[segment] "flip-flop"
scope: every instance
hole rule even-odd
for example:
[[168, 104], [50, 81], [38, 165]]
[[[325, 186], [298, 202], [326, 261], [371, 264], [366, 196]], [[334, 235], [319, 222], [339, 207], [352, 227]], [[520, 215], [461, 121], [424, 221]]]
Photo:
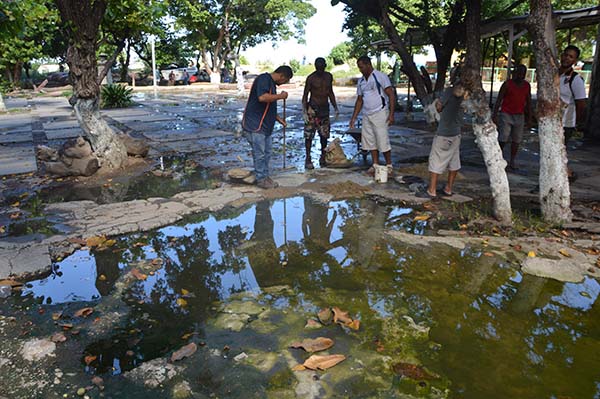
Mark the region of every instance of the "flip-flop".
[[453, 196], [453, 195], [452, 191], [451, 193], [448, 193], [444, 190], [442, 189], [437, 191], [437, 194], [442, 196], [445, 197], [449, 197]]
[[436, 194], [436, 196], [433, 196], [426, 190], [422, 191], [418, 191], [415, 193], [415, 197], [420, 198], [426, 198], [432, 200], [434, 200], [438, 198]]

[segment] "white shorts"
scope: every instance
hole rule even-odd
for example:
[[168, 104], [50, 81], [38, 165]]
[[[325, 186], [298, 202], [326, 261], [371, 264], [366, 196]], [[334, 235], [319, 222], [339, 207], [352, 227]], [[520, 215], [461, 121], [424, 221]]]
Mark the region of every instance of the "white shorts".
[[429, 171], [438, 174], [443, 174], [447, 170], [452, 171], [456, 171], [461, 168], [460, 159], [460, 145], [461, 137], [460, 135], [449, 137], [436, 135], [434, 138], [429, 158]]
[[388, 119], [389, 111], [387, 108], [373, 114], [363, 116], [363, 122], [361, 132], [361, 146], [362, 150], [370, 151], [375, 150], [384, 153], [391, 150], [388, 131]]

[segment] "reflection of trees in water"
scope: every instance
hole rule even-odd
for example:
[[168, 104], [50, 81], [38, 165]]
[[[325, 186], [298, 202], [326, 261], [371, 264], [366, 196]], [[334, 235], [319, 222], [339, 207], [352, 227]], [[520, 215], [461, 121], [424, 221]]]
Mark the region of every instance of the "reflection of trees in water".
[[[159, 231], [149, 232], [146, 241], [150, 242], [157, 256], [165, 261], [164, 266], [153, 276], [149, 276], [147, 281], [136, 281], [126, 290], [125, 299], [132, 309], [122, 330], [116, 330], [113, 337], [93, 344], [86, 348], [86, 353], [101, 354], [106, 364], [100, 364], [107, 370], [111, 367], [113, 359], [121, 359], [124, 367], [134, 367], [130, 356], [125, 353], [129, 350], [133, 350], [136, 357], [145, 361], [161, 356], [167, 352], [181, 346], [181, 335], [196, 330], [202, 336], [202, 331], [198, 328], [209, 315], [211, 303], [220, 299], [219, 290], [221, 283], [219, 275], [223, 270], [223, 265], [213, 262], [205, 228], [201, 226], [193, 230], [192, 235], [179, 237], [175, 240]], [[115, 252], [116, 258], [98, 252], [96, 256], [98, 269], [104, 271], [108, 270], [112, 271], [119, 262], [130, 263], [145, 259], [145, 254], [142, 249], [132, 246], [139, 236], [130, 236], [125, 244], [132, 250], [124, 252]], [[191, 292], [193, 296], [184, 297], [182, 289]], [[186, 306], [177, 303], [177, 299], [183, 299], [187, 302]], [[128, 337], [124, 345], [124, 336]]]
[[[596, 302], [588, 309], [577, 309], [557, 303], [555, 296], [562, 294], [566, 284], [525, 276], [519, 281], [514, 268], [497, 264], [497, 258], [484, 256], [475, 250], [460, 251], [446, 246], [412, 247], [381, 239], [387, 212], [367, 203], [351, 202], [339, 207], [330, 220], [327, 206], [305, 202], [302, 242], [289, 242], [285, 248], [276, 248], [273, 233], [274, 223], [269, 202], [257, 203], [251, 246], [241, 249], [247, 234], [239, 226], [229, 226], [217, 236], [223, 254], [220, 260], [214, 260], [204, 227], [195, 228], [191, 235], [172, 241], [159, 231], [148, 234], [148, 239], [159, 257], [168, 260], [151, 292], [150, 298], [145, 297], [144, 282], [136, 282], [129, 293], [135, 298], [146, 298], [148, 303], [134, 304], [129, 328], [136, 327], [144, 332], [132, 347], [147, 360], [181, 345], [180, 336], [199, 326], [207, 315], [210, 302], [219, 299], [220, 280], [217, 274], [229, 271], [239, 273], [245, 268], [246, 256], [261, 287], [285, 284], [294, 288], [289, 298], [291, 304], [312, 304], [316, 307], [338, 306], [360, 318], [365, 328], [361, 332], [362, 342], [372, 342], [388, 333], [377, 308], [390, 318], [399, 319], [405, 314], [432, 327], [430, 338], [442, 345], [438, 349], [424, 348], [420, 353], [422, 362], [433, 371], [450, 378], [454, 390], [466, 398], [547, 397], [555, 396], [594, 397], [597, 382], [593, 374], [600, 365], [600, 360], [592, 354], [599, 348], [600, 328], [600, 306]], [[144, 257], [142, 249], [132, 247], [137, 237], [129, 242], [129, 252], [96, 256], [100, 271], [112, 280], [119, 261], [132, 261]], [[332, 245], [343, 247], [354, 262], [347, 268], [328, 252], [334, 220], [338, 221], [343, 237]], [[196, 298], [186, 298], [188, 305], [183, 311], [176, 303], [182, 288], [194, 293]], [[288, 262], [284, 268], [280, 261], [283, 250]]]

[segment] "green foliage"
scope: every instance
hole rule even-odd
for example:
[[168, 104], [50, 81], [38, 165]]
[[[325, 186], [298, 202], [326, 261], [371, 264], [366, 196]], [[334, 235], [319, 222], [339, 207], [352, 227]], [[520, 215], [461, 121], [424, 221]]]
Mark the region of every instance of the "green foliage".
[[168, 10], [175, 20], [175, 29], [186, 33], [181, 39], [187, 43], [188, 47], [201, 53], [205, 65], [213, 70], [243, 49], [249, 48], [268, 40], [285, 40], [294, 37], [301, 43], [304, 31], [305, 21], [315, 13], [315, 8], [306, 0], [172, 0]]
[[57, 10], [50, 0], [22, 0], [18, 1], [4, 1], [0, 3], [0, 76], [9, 76], [10, 85], [14, 88], [19, 84], [22, 65], [33, 59], [44, 58], [44, 49], [48, 48], [48, 43], [52, 42], [53, 36], [60, 36], [57, 25], [59, 19]]
[[293, 59], [289, 61], [289, 64], [295, 75], [298, 72], [301, 66], [300, 62], [298, 60], [294, 59]]
[[250, 63], [247, 58], [243, 55], [240, 55], [239, 57], [239, 61], [241, 65], [249, 65]]
[[133, 103], [132, 98], [133, 89], [129, 88], [126, 86], [118, 84], [111, 84], [102, 86], [101, 95], [101, 103], [103, 108], [122, 108], [130, 106]]
[[351, 46], [349, 42], [345, 42], [337, 45], [330, 51], [329, 57], [332, 61], [334, 65], [341, 65], [347, 62], [350, 57], [350, 52]]

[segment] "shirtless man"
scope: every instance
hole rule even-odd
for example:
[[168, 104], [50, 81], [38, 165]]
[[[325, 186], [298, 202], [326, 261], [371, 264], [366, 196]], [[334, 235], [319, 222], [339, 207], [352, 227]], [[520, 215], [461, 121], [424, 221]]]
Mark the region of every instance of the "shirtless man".
[[316, 71], [309, 75], [306, 80], [302, 101], [304, 122], [304, 133], [306, 153], [305, 169], [315, 169], [311, 159], [311, 152], [312, 142], [316, 132], [318, 129], [320, 138], [321, 148], [320, 167], [326, 166], [325, 157], [325, 150], [330, 132], [329, 107], [329, 101], [333, 105], [335, 112], [335, 118], [337, 119], [339, 112], [335, 96], [332, 88], [333, 78], [332, 74], [325, 71], [326, 66], [326, 62], [324, 58], [318, 57], [314, 63]]

